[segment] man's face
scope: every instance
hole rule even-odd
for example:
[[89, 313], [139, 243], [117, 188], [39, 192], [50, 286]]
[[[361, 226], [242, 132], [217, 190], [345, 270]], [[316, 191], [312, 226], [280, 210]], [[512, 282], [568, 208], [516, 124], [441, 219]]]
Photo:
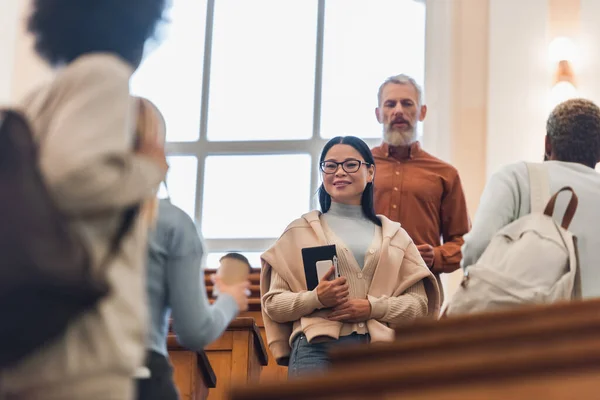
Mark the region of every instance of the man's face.
[[379, 122], [383, 125], [384, 141], [392, 146], [409, 145], [417, 140], [416, 127], [418, 121], [423, 121], [427, 110], [426, 106], [419, 106], [418, 101], [418, 95], [416, 89], [410, 84], [402, 84], [390, 83], [383, 87], [380, 106], [376, 109], [376, 115]]

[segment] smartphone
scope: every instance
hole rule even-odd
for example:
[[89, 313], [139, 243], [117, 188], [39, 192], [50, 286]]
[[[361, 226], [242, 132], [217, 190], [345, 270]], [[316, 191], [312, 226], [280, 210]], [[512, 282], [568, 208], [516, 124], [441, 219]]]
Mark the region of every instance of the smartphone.
[[[320, 282], [325, 275], [330, 269], [333, 265], [333, 262], [330, 260], [324, 260], [320, 261], [317, 261], [316, 263], [317, 277]], [[335, 277], [335, 273], [334, 275], [328, 280], [333, 280]]]
[[[301, 249], [303, 265], [305, 274], [307, 290], [312, 290], [317, 287], [320, 279], [331, 267], [332, 260], [336, 258], [336, 245], [326, 245], [324, 246], [320, 246], [303, 248]], [[322, 266], [317, 269], [317, 263]], [[334, 267], [337, 261], [333, 261]]]

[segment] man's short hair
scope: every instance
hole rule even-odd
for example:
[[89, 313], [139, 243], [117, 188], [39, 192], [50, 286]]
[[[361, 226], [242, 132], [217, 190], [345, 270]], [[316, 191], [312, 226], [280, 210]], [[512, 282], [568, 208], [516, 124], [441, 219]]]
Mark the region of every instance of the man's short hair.
[[220, 262], [224, 259], [228, 258], [237, 260], [242, 262], [246, 264], [251, 272], [253, 272], [253, 269], [247, 258], [243, 255], [239, 253], [233, 252], [226, 254], [219, 259]]
[[422, 88], [418, 84], [415, 79], [405, 74], [399, 74], [399, 75], [388, 77], [380, 86], [378, 92], [378, 106], [381, 106], [382, 97], [383, 91], [386, 85], [391, 84], [407, 84], [412, 85], [415, 89], [417, 93], [417, 98], [418, 106], [422, 106], [423, 102]]
[[600, 154], [600, 108], [591, 101], [579, 98], [568, 100], [556, 106], [549, 116], [547, 121], [546, 130], [550, 140], [555, 158], [560, 161], [581, 163], [590, 166], [597, 164]]
[[163, 17], [163, 13], [170, 0], [34, 0], [31, 14], [28, 21], [28, 29], [35, 38], [35, 48], [40, 56], [53, 65], [69, 63], [84, 54], [96, 52], [114, 53], [135, 66], [141, 59], [146, 40], [154, 35], [156, 27]]

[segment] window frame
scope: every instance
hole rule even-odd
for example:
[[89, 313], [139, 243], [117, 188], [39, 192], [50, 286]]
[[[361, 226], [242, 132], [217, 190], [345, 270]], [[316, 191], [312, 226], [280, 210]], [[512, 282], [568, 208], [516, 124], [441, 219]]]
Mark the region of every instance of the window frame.
[[[211, 71], [211, 58], [213, 42], [214, 10], [216, 0], [207, 0], [206, 23], [205, 34], [200, 119], [200, 129], [198, 141], [172, 142], [166, 142], [166, 151], [168, 156], [194, 156], [198, 159], [196, 180], [195, 206], [194, 219], [200, 233], [202, 228], [202, 216], [204, 188], [205, 161], [208, 156], [250, 155], [308, 154], [312, 157], [310, 187], [310, 209], [318, 209], [318, 200], [316, 194], [320, 180], [319, 158], [321, 150], [330, 139], [325, 139], [320, 136], [321, 116], [321, 95], [323, 75], [323, 56], [324, 46], [325, 0], [318, 0], [315, 69], [312, 134], [310, 138], [299, 140], [224, 141], [208, 141], [208, 119]], [[235, 251], [242, 252], [262, 252], [271, 246], [277, 238], [253, 238], [219, 239], [204, 238], [206, 253]], [[362, 138], [371, 147], [381, 144], [381, 138]], [[412, 0], [420, 3], [425, 0]]]

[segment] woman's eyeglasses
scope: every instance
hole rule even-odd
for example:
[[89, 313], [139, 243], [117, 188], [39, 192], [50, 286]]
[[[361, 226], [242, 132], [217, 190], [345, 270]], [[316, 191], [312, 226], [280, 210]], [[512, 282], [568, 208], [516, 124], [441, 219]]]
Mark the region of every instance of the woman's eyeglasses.
[[343, 170], [347, 173], [354, 173], [358, 171], [363, 164], [369, 166], [372, 164], [363, 161], [352, 159], [348, 159], [343, 162], [325, 161], [320, 164], [320, 168], [324, 174], [332, 174], [336, 173], [340, 164]]

